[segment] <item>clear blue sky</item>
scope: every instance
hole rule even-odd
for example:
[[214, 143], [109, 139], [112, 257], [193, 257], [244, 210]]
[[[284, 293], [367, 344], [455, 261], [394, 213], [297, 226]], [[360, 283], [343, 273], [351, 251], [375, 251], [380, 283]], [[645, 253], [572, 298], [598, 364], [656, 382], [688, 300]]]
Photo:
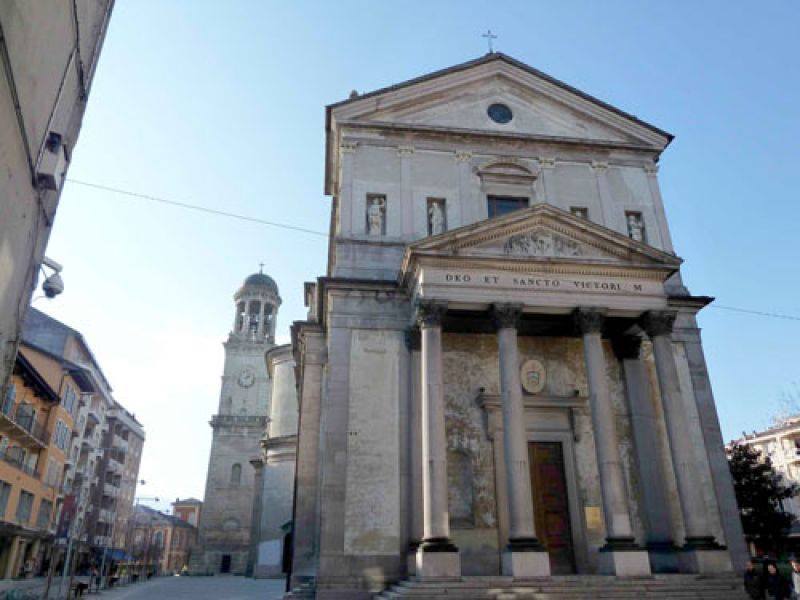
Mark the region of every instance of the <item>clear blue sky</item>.
[[[797, 230], [800, 214], [797, 191], [800, 77], [800, 3], [794, 2], [367, 2], [158, 2], [117, 2], [69, 176], [73, 178], [327, 231], [330, 203], [323, 195], [324, 105], [346, 98], [352, 88], [364, 92], [477, 57], [487, 50], [481, 34], [489, 27], [499, 35], [496, 48], [677, 135], [663, 157], [660, 180], [677, 253], [685, 259], [684, 278], [693, 293], [717, 296], [719, 304], [800, 315]], [[35, 305], [83, 331], [115, 388], [116, 397], [140, 417], [148, 434], [141, 475], [148, 482], [140, 496], [202, 496], [211, 432], [206, 422], [217, 407], [223, 341], [233, 320], [232, 293], [261, 260], [280, 286], [284, 302], [279, 315], [279, 337], [286, 341], [290, 321], [303, 318], [302, 283], [325, 272], [325, 238], [200, 214], [67, 184], [47, 254], [65, 265], [66, 292], [54, 301], [37, 300]], [[699, 319], [725, 437], [765, 425], [779, 406], [780, 395], [799, 379], [800, 322], [744, 315], [708, 307]]]

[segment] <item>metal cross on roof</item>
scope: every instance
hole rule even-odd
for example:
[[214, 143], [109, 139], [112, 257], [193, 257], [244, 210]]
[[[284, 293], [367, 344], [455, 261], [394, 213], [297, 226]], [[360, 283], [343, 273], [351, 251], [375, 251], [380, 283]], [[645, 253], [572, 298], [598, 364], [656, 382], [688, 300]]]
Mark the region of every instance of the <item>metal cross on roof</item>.
[[492, 33], [490, 29], [484, 34], [482, 34], [482, 37], [486, 38], [488, 43], [489, 53], [493, 53], [493, 40], [498, 38], [498, 36]]
[[259, 264], [260, 269], [260, 273], [263, 273], [263, 268], [264, 264], [265, 263], [261, 262]]

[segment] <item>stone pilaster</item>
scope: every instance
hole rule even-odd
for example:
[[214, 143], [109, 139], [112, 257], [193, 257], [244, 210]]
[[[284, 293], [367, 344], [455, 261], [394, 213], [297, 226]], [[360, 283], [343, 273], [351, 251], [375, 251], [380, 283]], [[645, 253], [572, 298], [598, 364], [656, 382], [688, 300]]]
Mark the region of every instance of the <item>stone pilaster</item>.
[[[684, 409], [671, 336], [676, 314], [672, 311], [650, 311], [641, 318], [642, 327], [651, 339], [658, 378], [671, 455], [676, 479], [685, 529], [684, 570], [702, 572], [711, 572], [731, 569], [727, 552], [719, 552], [722, 548], [712, 536], [700, 479], [697, 472], [691, 445], [684, 443], [685, 433], [689, 428]], [[726, 557], [728, 561], [727, 567], [723, 564]]]
[[525, 416], [519, 372], [519, 362], [517, 338], [517, 328], [522, 309], [519, 305], [497, 304], [493, 306], [492, 315], [497, 330], [499, 354], [500, 381], [502, 401], [504, 451], [509, 521], [509, 543], [503, 558], [503, 573], [519, 577], [544, 576], [549, 575], [549, 558], [536, 537], [535, 529], [527, 439], [525, 429]]
[[614, 414], [607, 378], [606, 364], [601, 335], [605, 316], [601, 310], [580, 308], [574, 312], [576, 327], [583, 337], [585, 358], [595, 445], [599, 471], [607, 538], [607, 543], [601, 550], [601, 570], [618, 575], [641, 575], [650, 573], [648, 554], [635, 544], [626, 494]]
[[448, 500], [447, 449], [443, 384], [442, 346], [442, 320], [447, 310], [445, 304], [426, 301], [418, 302], [416, 318], [421, 334], [422, 446], [423, 488], [423, 541], [418, 550], [416, 569], [417, 576], [429, 578], [456, 577], [460, 575], [460, 562], [458, 550], [450, 539]]

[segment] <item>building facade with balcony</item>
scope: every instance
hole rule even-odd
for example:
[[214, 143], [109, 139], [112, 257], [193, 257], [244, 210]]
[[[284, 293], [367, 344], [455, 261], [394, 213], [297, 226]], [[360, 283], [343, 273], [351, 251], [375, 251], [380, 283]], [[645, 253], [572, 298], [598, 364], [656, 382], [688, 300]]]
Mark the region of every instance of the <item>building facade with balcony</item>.
[[121, 551], [125, 540], [124, 530], [132, 508], [144, 436], [142, 425], [112, 396], [112, 389], [87, 343], [80, 332], [33, 308], [27, 314], [23, 333], [25, 350], [50, 359], [56, 365], [47, 372], [53, 386], [61, 386], [60, 378], [69, 378], [70, 383], [64, 386], [72, 419], [69, 424], [63, 488], [73, 508], [69, 513], [66, 525], [69, 537], [76, 541], [77, 566], [85, 566], [92, 562], [101, 562], [103, 554], [115, 548]]
[[0, 575], [3, 579], [37, 575], [44, 572], [52, 557], [52, 547], [57, 519], [63, 499], [62, 489], [65, 454], [72, 421], [63, 407], [58, 392], [49, 384], [24, 353], [17, 354], [14, 371], [7, 387], [0, 412]]
[[[762, 456], [770, 459], [775, 470], [791, 483], [800, 484], [800, 415], [794, 415], [780, 420], [771, 427], [761, 431], [754, 431], [749, 434], [743, 432], [743, 436], [737, 440], [730, 443], [747, 444], [760, 451]], [[784, 501], [784, 508], [800, 519], [800, 497], [795, 497]], [[800, 537], [800, 527], [795, 526], [792, 531], [793, 536]]]

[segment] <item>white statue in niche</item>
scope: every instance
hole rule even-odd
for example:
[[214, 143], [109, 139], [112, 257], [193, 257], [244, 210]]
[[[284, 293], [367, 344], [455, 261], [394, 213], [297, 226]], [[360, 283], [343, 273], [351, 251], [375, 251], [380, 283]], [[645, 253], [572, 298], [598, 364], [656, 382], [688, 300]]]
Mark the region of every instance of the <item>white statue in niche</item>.
[[444, 205], [443, 201], [436, 200], [430, 202], [428, 210], [428, 223], [429, 235], [437, 235], [442, 233], [446, 230]]
[[371, 236], [379, 236], [383, 234], [384, 230], [385, 203], [385, 199], [381, 197], [373, 197], [368, 198], [367, 215], [367, 233]]
[[640, 214], [632, 213], [628, 213], [627, 218], [627, 224], [629, 236], [632, 239], [639, 242], [644, 242], [644, 225]]

